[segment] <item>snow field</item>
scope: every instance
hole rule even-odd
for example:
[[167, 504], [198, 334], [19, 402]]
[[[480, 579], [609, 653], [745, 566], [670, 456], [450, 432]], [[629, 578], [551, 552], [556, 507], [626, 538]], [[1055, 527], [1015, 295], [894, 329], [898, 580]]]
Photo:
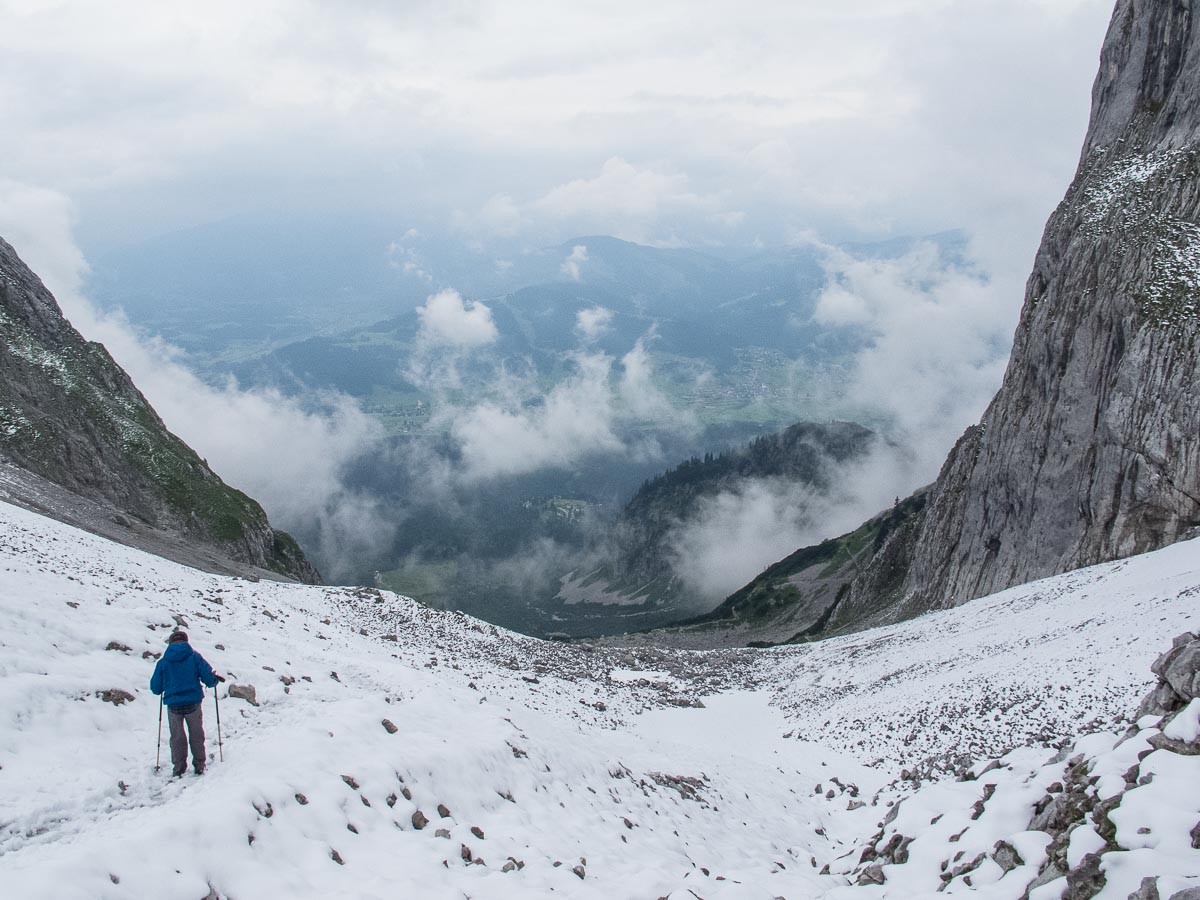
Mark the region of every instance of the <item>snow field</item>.
[[[1051, 837], [1028, 829], [1036, 808], [1080, 753], [1101, 797], [1124, 793], [1112, 816], [1121, 850], [1103, 855], [1110, 885], [1100, 896], [1125, 898], [1147, 871], [1160, 876], [1162, 894], [1200, 881], [1200, 855], [1187, 836], [1200, 814], [1200, 760], [1160, 750], [1145, 754], [1132, 789], [1124, 775], [1148, 746], [1154, 723], [1118, 746], [1120, 726], [1150, 682], [1149, 664], [1179, 631], [1195, 629], [1200, 560], [1193, 544], [1031, 585], [908, 623], [805, 647], [708, 653], [610, 649], [539, 642], [384, 592], [250, 582], [199, 573], [0, 503], [0, 877], [5, 896], [25, 898], [534, 897], [626, 898], [919, 897], [961, 893], [1018, 898], [1036, 874]], [[153, 772], [158, 703], [146, 686], [155, 658], [180, 619], [196, 647], [232, 683], [255, 685], [257, 706], [219, 691], [225, 755], [201, 778], [170, 779], [164, 723], [162, 772]], [[876, 854], [898, 835], [909, 840], [905, 860], [882, 858], [883, 885], [857, 885], [868, 846]], [[1083, 825], [1070, 833], [1067, 855], [1077, 861], [1103, 840]], [[1180, 741], [1200, 728], [1198, 708], [1168, 726]], [[203, 705], [210, 758], [218, 753], [212, 696]], [[999, 840], [1013, 847], [1022, 862], [1007, 869], [991, 857]], [[1047, 743], [1093, 729], [1061, 760]], [[960, 782], [943, 774], [973, 762], [976, 779]], [[97, 695], [115, 689], [134, 698], [117, 705]]]

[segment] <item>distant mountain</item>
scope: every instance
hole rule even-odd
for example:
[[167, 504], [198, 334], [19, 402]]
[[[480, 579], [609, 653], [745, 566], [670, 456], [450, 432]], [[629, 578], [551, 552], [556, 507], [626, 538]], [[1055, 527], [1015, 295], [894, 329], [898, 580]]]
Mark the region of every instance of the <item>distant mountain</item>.
[[[1076, 177], [1049, 221], [1034, 266], [1004, 383], [978, 425], [969, 428], [951, 452], [936, 482], [886, 515], [831, 544], [800, 551], [728, 599], [709, 620], [754, 627], [777, 640], [817, 637], [918, 615], [1037, 578], [1162, 547], [1200, 530], [1200, 221], [1200, 2], [1154, 3], [1119, 0], [1105, 41], [1093, 94], [1091, 121]], [[805, 563], [826, 552], [838, 566], [838, 579], [814, 582]], [[870, 551], [845, 555], [858, 535]], [[796, 578], [808, 579], [811, 589], [795, 596]]]
[[54, 298], [5, 241], [0, 238], [0, 461], [7, 463], [0, 476], [0, 491], [5, 497], [111, 537], [217, 570], [257, 567], [302, 581], [317, 582], [320, 578], [290, 535], [271, 529], [265, 513], [255, 501], [225, 484], [188, 446], [168, 431], [158, 416], [101, 344], [87, 341], [65, 320]]
[[837, 466], [866, 455], [876, 439], [872, 432], [853, 423], [837, 422], [826, 424], [798, 423], [778, 433], [763, 436], [742, 447], [722, 453], [696, 457], [645, 482], [626, 505], [612, 528], [608, 562], [589, 572], [578, 574], [565, 584], [561, 597], [573, 603], [598, 602], [625, 605], [649, 605], [664, 615], [696, 608], [698, 602], [678, 576], [673, 540], [679, 529], [696, 520], [706, 502], [725, 492], [735, 492], [751, 481], [778, 481], [804, 485], [818, 492], [828, 490], [837, 476]]

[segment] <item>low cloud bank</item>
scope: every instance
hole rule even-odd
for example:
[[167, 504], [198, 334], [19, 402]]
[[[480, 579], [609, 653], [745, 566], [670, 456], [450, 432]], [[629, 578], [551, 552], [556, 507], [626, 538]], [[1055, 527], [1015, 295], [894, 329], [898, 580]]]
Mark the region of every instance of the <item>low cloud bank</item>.
[[866, 337], [866, 345], [856, 356], [847, 397], [858, 419], [881, 423], [893, 439], [911, 450], [916, 475], [923, 481], [932, 480], [953, 443], [968, 426], [978, 421], [1002, 380], [1020, 307], [1020, 285], [993, 279], [963, 260], [953, 259], [935, 243], [922, 243], [903, 255], [888, 259], [861, 259], [836, 248], [824, 247], [827, 285], [818, 296], [814, 318], [822, 324], [849, 328]]

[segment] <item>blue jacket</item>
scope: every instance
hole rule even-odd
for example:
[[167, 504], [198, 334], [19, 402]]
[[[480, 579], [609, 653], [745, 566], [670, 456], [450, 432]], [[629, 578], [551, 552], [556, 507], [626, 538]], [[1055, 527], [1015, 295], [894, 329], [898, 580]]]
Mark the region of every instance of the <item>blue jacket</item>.
[[201, 682], [210, 687], [217, 686], [216, 676], [210, 665], [186, 641], [169, 644], [163, 656], [158, 662], [150, 680], [150, 689], [156, 695], [163, 694], [166, 706], [173, 706], [200, 703], [204, 696]]

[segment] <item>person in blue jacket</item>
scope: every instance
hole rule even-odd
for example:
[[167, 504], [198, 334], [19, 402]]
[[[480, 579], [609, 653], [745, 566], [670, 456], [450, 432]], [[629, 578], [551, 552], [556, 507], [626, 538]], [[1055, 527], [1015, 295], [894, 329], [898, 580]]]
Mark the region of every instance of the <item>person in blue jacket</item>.
[[166, 651], [156, 665], [150, 681], [150, 689], [156, 696], [161, 694], [168, 711], [168, 716], [173, 776], [182, 776], [186, 769], [188, 747], [190, 743], [194, 771], [198, 775], [203, 774], [206, 765], [205, 744], [201, 704], [205, 694], [200, 683], [212, 688], [226, 679], [215, 673], [207, 661], [192, 648], [184, 631], [177, 630], [171, 634]]

